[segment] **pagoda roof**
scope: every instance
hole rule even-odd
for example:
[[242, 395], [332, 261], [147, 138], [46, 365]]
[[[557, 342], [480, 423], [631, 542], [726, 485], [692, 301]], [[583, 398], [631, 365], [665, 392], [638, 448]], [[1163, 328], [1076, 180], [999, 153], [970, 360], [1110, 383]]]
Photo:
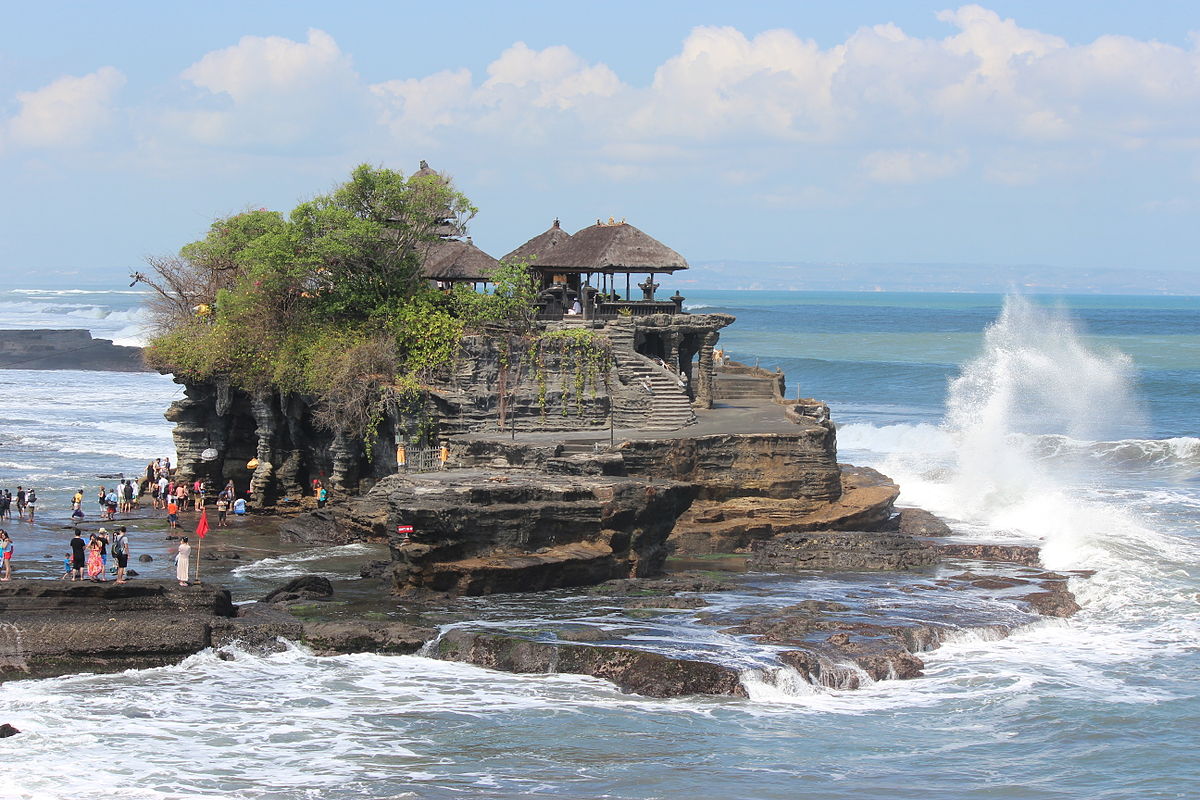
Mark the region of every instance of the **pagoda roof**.
[[593, 271], [646, 272], [671, 272], [689, 268], [682, 255], [625, 221], [604, 223], [598, 221], [596, 225], [590, 226], [572, 235], [564, 246], [557, 246], [539, 255], [533, 266], [540, 269], [552, 268], [575, 272]]
[[504, 262], [530, 261], [535, 265], [546, 262], [555, 250], [566, 245], [572, 238], [568, 232], [561, 228], [559, 220], [556, 218], [548, 230], [532, 238], [503, 257]]
[[469, 237], [465, 241], [451, 239], [434, 241], [429, 245], [421, 271], [422, 278], [442, 281], [485, 282], [492, 280], [493, 271], [500, 266], [498, 261], [474, 245]]

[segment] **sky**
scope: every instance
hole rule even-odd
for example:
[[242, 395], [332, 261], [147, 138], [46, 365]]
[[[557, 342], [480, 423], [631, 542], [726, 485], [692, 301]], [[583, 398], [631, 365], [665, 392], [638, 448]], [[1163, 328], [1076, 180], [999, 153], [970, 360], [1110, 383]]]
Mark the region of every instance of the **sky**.
[[0, 279], [9, 284], [92, 284], [120, 279], [151, 255], [171, 255], [222, 216], [258, 206], [282, 210], [334, 186], [363, 161], [411, 173], [422, 159], [449, 175], [480, 210], [470, 227], [476, 244], [499, 257], [560, 218], [570, 231], [609, 217], [624, 218], [695, 261], [1048, 265], [1057, 268], [1197, 271], [1200, 248], [1200, 4], [1193, 2], [991, 2], [979, 6], [921, 2], [461, 2], [449, 4], [393, 2], [0, 2]]

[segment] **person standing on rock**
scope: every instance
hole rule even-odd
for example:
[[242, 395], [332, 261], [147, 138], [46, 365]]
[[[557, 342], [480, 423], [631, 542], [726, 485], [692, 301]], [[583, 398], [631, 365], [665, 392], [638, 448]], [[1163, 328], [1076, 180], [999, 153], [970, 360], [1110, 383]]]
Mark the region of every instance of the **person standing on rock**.
[[11, 561], [14, 550], [13, 542], [6, 530], [0, 529], [0, 557], [2, 557], [2, 573], [0, 573], [0, 581], [9, 581], [11, 577]]
[[217, 511], [217, 527], [228, 527], [227, 514], [230, 504], [229, 495], [223, 491], [216, 499], [215, 507]]
[[106, 580], [103, 571], [103, 562], [101, 556], [101, 546], [99, 538], [94, 534], [87, 546], [86, 553], [86, 570], [88, 579], [92, 581], [98, 582]]
[[83, 579], [83, 570], [85, 566], [85, 555], [87, 543], [83, 540], [81, 531], [76, 527], [73, 538], [69, 541], [72, 551], [72, 576], [71, 580], [76, 581]]
[[180, 541], [175, 559], [176, 565], [176, 576], [180, 586], [185, 587], [189, 585], [190, 565], [190, 547], [188, 537], [183, 537]]
[[116, 580], [117, 585], [126, 583], [126, 570], [128, 562], [129, 552], [129, 543], [126, 526], [120, 526], [112, 543], [112, 553], [115, 559], [117, 565]]

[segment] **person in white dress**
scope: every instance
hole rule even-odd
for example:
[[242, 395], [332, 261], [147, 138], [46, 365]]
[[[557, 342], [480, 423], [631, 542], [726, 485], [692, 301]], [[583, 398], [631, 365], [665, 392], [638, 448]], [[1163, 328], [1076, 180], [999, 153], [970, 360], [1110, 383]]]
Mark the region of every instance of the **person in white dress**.
[[180, 542], [176, 556], [176, 576], [180, 586], [189, 586], [189, 575], [190, 547], [187, 537], [183, 537]]

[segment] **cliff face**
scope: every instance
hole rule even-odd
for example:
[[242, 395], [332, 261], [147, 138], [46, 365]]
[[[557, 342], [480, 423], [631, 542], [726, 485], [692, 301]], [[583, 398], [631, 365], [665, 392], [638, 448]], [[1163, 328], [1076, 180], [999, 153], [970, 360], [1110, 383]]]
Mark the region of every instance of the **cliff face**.
[[657, 574], [669, 553], [747, 552], [754, 542], [785, 531], [878, 526], [888, 521], [896, 494], [894, 485], [879, 476], [882, 485], [837, 465], [832, 427], [801, 415], [794, 433], [734, 434], [628, 441], [607, 452], [568, 453], [562, 444], [532, 444], [478, 439], [456, 444], [451, 456], [455, 468], [422, 475], [397, 474], [383, 479], [363, 497], [351, 499], [343, 519], [312, 517], [312, 524], [338, 530], [340, 539], [387, 537], [391, 545], [393, 588], [398, 592], [429, 591], [464, 594], [539, 590]]
[[[312, 422], [312, 409], [305, 397], [268, 392], [252, 394], [217, 383], [185, 384], [185, 396], [170, 407], [165, 417], [176, 424], [173, 433], [179, 461], [179, 475], [186, 481], [209, 477], [217, 487], [232, 479], [240, 493], [250, 488], [258, 504], [272, 504], [285, 497], [307, 493], [314, 477], [322, 479], [327, 485], [343, 489], [356, 488], [362, 479], [395, 471], [395, 453], [388, 464], [386, 450], [380, 446], [380, 458], [369, 460], [361, 443], [318, 429]], [[247, 466], [254, 458], [259, 461], [253, 469]]]

